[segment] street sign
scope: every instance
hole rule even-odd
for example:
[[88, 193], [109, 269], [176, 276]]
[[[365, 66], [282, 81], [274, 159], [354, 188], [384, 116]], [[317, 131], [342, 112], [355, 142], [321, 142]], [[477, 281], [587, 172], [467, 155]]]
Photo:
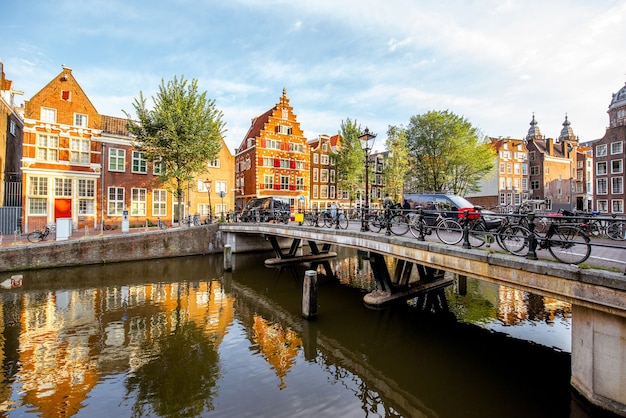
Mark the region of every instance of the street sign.
[[224, 198], [226, 194], [224, 191], [220, 191], [219, 193], [219, 197], [221, 198]]
[[304, 195], [300, 195], [299, 198], [299, 200], [303, 202], [305, 200], [305, 196]]

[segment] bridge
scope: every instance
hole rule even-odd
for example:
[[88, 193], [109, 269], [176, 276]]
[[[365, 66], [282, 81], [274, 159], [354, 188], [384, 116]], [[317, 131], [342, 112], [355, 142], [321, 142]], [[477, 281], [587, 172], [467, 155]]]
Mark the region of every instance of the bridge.
[[[444, 285], [444, 277], [436, 272], [446, 271], [491, 282], [568, 302], [572, 304], [572, 386], [591, 402], [622, 416], [626, 416], [626, 274], [619, 272], [563, 264], [548, 260], [529, 260], [523, 257], [507, 254], [494, 248], [482, 249], [467, 249], [460, 246], [451, 246], [431, 241], [419, 241], [411, 236], [389, 236], [381, 233], [363, 232], [353, 229], [342, 230], [311, 227], [296, 224], [248, 223], [220, 224], [220, 233], [225, 234], [224, 242], [232, 248], [233, 253], [257, 250], [269, 240], [278, 257], [288, 261], [297, 261], [296, 249], [306, 240], [312, 252], [305, 256], [322, 258], [328, 254], [331, 244], [368, 251], [378, 290], [365, 301], [373, 304], [388, 302], [396, 297], [406, 297]], [[396, 269], [391, 275], [387, 270], [383, 257], [397, 258]], [[417, 268], [420, 278], [417, 283], [408, 283], [408, 277], [413, 267]], [[279, 248], [290, 248], [286, 253]]]

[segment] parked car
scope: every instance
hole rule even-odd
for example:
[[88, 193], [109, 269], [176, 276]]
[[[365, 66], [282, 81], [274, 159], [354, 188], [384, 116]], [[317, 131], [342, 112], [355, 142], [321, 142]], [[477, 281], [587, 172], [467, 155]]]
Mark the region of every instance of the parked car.
[[254, 198], [247, 203], [241, 214], [241, 220], [244, 222], [256, 221], [261, 222], [267, 222], [271, 221], [288, 223], [290, 216], [290, 211], [291, 207], [288, 197], [269, 196], [271, 197]]
[[[476, 206], [465, 198], [457, 195], [430, 193], [422, 194], [405, 194], [403, 197], [404, 207], [408, 206], [411, 210], [420, 207], [427, 211], [443, 211], [447, 217], [455, 219], [462, 218], [465, 210], [470, 211], [469, 215], [470, 219], [480, 216], [475, 212], [480, 212], [484, 220], [487, 230], [497, 229], [501, 223], [501, 219], [492, 211], [483, 210], [481, 206]], [[436, 221], [437, 217], [437, 213], [431, 212], [425, 214], [426, 221], [429, 225], [433, 225]]]

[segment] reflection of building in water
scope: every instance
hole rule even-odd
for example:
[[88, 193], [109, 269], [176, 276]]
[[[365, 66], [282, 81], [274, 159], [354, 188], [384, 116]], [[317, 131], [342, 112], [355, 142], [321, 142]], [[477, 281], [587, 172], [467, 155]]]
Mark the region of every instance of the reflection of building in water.
[[[59, 417], [76, 415], [81, 407], [81, 403], [99, 380], [108, 375], [127, 371], [130, 363], [132, 368], [138, 367], [152, 356], [146, 352], [146, 345], [154, 351], [158, 346], [155, 341], [188, 321], [193, 321], [220, 343], [234, 317], [232, 298], [225, 295], [219, 282], [207, 281], [191, 283], [157, 283], [150, 285], [109, 287], [85, 290], [46, 292], [27, 292], [22, 295], [21, 330], [18, 339], [20, 368], [14, 377], [20, 383], [21, 404], [32, 406], [30, 410], [44, 417], [50, 416]], [[11, 398], [11, 382], [1, 381], [2, 410], [12, 409], [7, 400]], [[2, 334], [0, 358], [7, 354], [6, 329], [2, 321]], [[4, 305], [15, 303], [4, 299]], [[9, 307], [2, 306], [5, 312]]]
[[571, 316], [571, 305], [568, 303], [526, 292], [503, 286], [498, 286], [498, 291], [497, 318], [505, 325], [513, 325], [525, 320], [544, 320], [548, 323], [552, 323], [557, 315], [566, 318]]
[[285, 329], [279, 324], [268, 321], [255, 314], [253, 326], [254, 335], [253, 340], [259, 347], [260, 351], [265, 359], [271, 364], [280, 380], [279, 388], [283, 390], [286, 386], [284, 379], [288, 371], [295, 363], [295, 359], [302, 345], [302, 340], [298, 337], [297, 333], [290, 329]]

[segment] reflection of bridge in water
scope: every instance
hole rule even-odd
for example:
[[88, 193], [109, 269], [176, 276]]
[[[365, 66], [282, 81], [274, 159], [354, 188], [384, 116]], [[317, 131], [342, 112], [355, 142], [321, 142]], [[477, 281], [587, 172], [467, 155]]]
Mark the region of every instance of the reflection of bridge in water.
[[[314, 243], [313, 247], [328, 249], [330, 244], [358, 249], [370, 252], [372, 270], [377, 283], [379, 297], [409, 296], [416, 284], [407, 280], [413, 266], [422, 272], [418, 285], [443, 283], [444, 275], [434, 277], [436, 271], [448, 271], [572, 303], [572, 385], [591, 402], [626, 416], [626, 353], [626, 279], [623, 274], [594, 269], [588, 269], [541, 260], [531, 261], [519, 257], [482, 250], [467, 249], [430, 242], [422, 242], [406, 237], [397, 237], [347, 230], [326, 230], [310, 227], [267, 224], [229, 224], [220, 226], [220, 231], [226, 234], [226, 243], [231, 246], [234, 253], [267, 247], [266, 239], [291, 241], [289, 254], [295, 255], [294, 250], [302, 240]], [[383, 255], [399, 260], [392, 275], [383, 264]]]

